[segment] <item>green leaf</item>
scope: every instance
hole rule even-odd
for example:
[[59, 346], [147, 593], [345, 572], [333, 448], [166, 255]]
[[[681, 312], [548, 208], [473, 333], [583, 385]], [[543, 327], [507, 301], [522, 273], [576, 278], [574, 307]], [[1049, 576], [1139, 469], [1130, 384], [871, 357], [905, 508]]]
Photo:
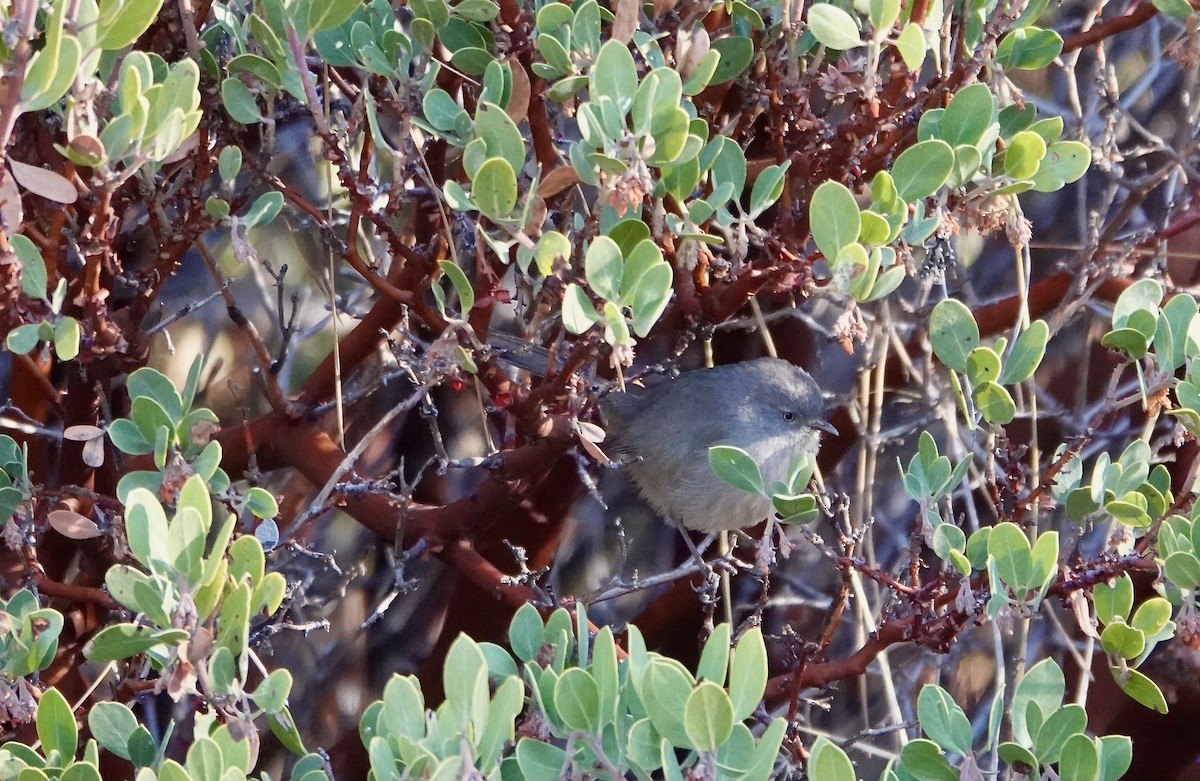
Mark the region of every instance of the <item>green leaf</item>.
[[247, 227], [270, 224], [280, 212], [284, 202], [284, 197], [282, 193], [277, 191], [269, 191], [259, 196], [250, 207], [242, 220], [243, 224]]
[[[546, 63], [533, 63], [532, 69], [535, 74], [545, 79], [555, 79], [571, 72], [572, 66], [569, 54], [560, 41], [551, 35], [541, 34], [536, 38], [536, 47]], [[576, 82], [580, 86], [588, 80], [584, 76], [582, 83]]]
[[555, 708], [564, 725], [569, 729], [586, 733], [595, 732], [599, 706], [599, 692], [595, 679], [587, 670], [574, 667], [566, 670], [555, 684], [554, 691]]
[[959, 774], [942, 754], [937, 744], [925, 739], [917, 739], [906, 744], [900, 752], [901, 765], [912, 777], [925, 781], [960, 781]]
[[700, 683], [689, 695], [684, 707], [684, 728], [692, 745], [700, 751], [715, 752], [730, 736], [733, 726], [733, 705], [727, 692], [716, 683], [706, 681]]
[[198, 587], [202, 573], [202, 563], [207, 529], [203, 525], [199, 514], [194, 508], [183, 508], [176, 515], [168, 529], [167, 545], [169, 560], [178, 578], [190, 587]]
[[1188, 0], [1151, 0], [1154, 7], [1163, 13], [1181, 20], [1186, 20], [1195, 12]]
[[809, 29], [818, 42], [832, 50], [843, 51], [863, 45], [859, 35], [858, 25], [852, 16], [837, 6], [827, 3], [819, 3], [809, 7], [807, 19]]
[[275, 497], [268, 491], [260, 487], [251, 487], [245, 494], [246, 506], [254, 516], [263, 519], [275, 518], [279, 510]]
[[81, 335], [79, 323], [75, 318], [68, 316], [61, 316], [54, 322], [54, 347], [56, 355], [60, 360], [72, 360], [78, 355]]
[[103, 748], [116, 755], [125, 759], [130, 758], [127, 746], [130, 737], [137, 729], [139, 725], [137, 719], [129, 708], [123, 704], [111, 701], [99, 701], [92, 705], [88, 714], [88, 724], [90, 732]]
[[[235, 77], [228, 77], [222, 81], [220, 92], [224, 108], [231, 118], [244, 125], [256, 124], [263, 119], [255, 97], [248, 87], [239, 79]], [[117, 152], [110, 149], [110, 154]]]
[[[282, 85], [282, 79], [278, 67], [268, 59], [254, 54], [241, 54], [230, 60], [227, 66], [227, 70], [231, 76], [242, 73], [251, 74], [266, 86], [274, 90], [280, 89]], [[227, 146], [222, 151], [223, 156], [228, 149], [238, 150], [237, 147]], [[232, 178], [222, 174], [222, 178], [228, 180]], [[240, 166], [241, 159], [239, 154], [238, 165]]]
[[1033, 179], [1035, 192], [1053, 192], [1081, 178], [1091, 164], [1090, 149], [1079, 141], [1063, 141], [1049, 145], [1042, 163]]
[[716, 50], [720, 55], [720, 59], [710, 79], [710, 84], [721, 84], [732, 80], [740, 75], [750, 64], [754, 57], [754, 44], [750, 38], [742, 36], [730, 36], [710, 41], [710, 50]]
[[1127, 659], [1132, 659], [1140, 655], [1145, 648], [1146, 640], [1144, 633], [1122, 622], [1116, 622], [1105, 627], [1101, 634], [1101, 643], [1106, 653]]
[[998, 749], [998, 754], [1002, 760], [1011, 766], [1018, 766], [1023, 765], [1030, 768], [1036, 769], [1039, 763], [1037, 758], [1030, 750], [1019, 744], [1014, 742], [1003, 742]]
[[492, 21], [499, 13], [499, 6], [490, 0], [462, 0], [453, 7], [456, 14], [472, 21], [483, 23]]
[[857, 239], [864, 244], [873, 245], [887, 244], [892, 229], [885, 217], [868, 210], [861, 212], [861, 230]]
[[48, 281], [46, 265], [36, 246], [28, 237], [20, 234], [15, 234], [9, 236], [10, 244], [22, 264], [20, 284], [22, 292], [31, 297], [42, 300], [46, 300]]
[[1134, 314], [1141, 311], [1157, 314], [1163, 295], [1162, 285], [1155, 279], [1145, 278], [1136, 281], [1123, 291], [1113, 308], [1112, 320], [1114, 328], [1134, 327], [1129, 323]]
[[961, 145], [974, 146], [982, 139], [985, 132], [997, 116], [996, 100], [987, 84], [977, 83], [960, 90], [952, 97], [942, 116], [940, 138], [953, 147]]
[[78, 740], [78, 729], [72, 709], [62, 694], [56, 688], [52, 687], [46, 690], [38, 702], [36, 720], [37, 735], [47, 756], [54, 751], [65, 760], [75, 759]]
[[89, 640], [84, 650], [85, 657], [93, 661], [116, 661], [128, 658], [145, 652], [157, 645], [175, 645], [189, 638], [189, 633], [183, 629], [153, 630], [148, 627], [127, 623], [108, 625]]
[[1110, 735], [1097, 738], [1100, 747], [1101, 781], [1116, 781], [1124, 777], [1132, 761], [1132, 742], [1130, 737], [1121, 735]]
[[862, 228], [861, 214], [853, 196], [845, 186], [835, 181], [827, 181], [816, 188], [812, 197], [809, 214], [810, 229], [817, 247], [827, 259], [835, 260], [842, 249], [857, 240]]
[[935, 306], [930, 316], [929, 325], [929, 334], [933, 349], [938, 358], [949, 368], [964, 373], [967, 369], [967, 357], [978, 346], [979, 338], [978, 327], [969, 308], [955, 299], [944, 299]]
[[170, 614], [175, 610], [176, 600], [168, 591], [169, 587], [163, 578], [148, 576], [140, 570], [127, 565], [114, 565], [105, 572], [105, 585], [111, 595], [121, 604], [131, 610], [141, 613], [160, 626], [170, 625]]
[[517, 187], [515, 171], [507, 160], [496, 156], [488, 159], [481, 165], [472, 182], [471, 199], [483, 214], [498, 223], [510, 218], [517, 199]]
[[1095, 741], [1086, 735], [1078, 734], [1069, 736], [1062, 747], [1059, 762], [1059, 781], [1095, 781], [1099, 778], [1100, 760], [1099, 750]]
[[762, 475], [758, 466], [746, 451], [734, 446], [716, 445], [708, 448], [708, 458], [711, 469], [723, 480], [733, 486], [747, 492], [759, 494], [765, 493]]
[[734, 647], [728, 678], [728, 688], [734, 707], [733, 717], [735, 722], [741, 722], [748, 718], [760, 704], [764, 695], [768, 671], [766, 647], [763, 638], [761, 627], [755, 626], [743, 633]]
[[228, 217], [230, 210], [230, 204], [225, 200], [215, 196], [211, 196], [206, 199], [205, 206], [205, 212], [218, 220], [223, 220]]
[[1004, 368], [999, 381], [1003, 385], [1010, 385], [1023, 382], [1031, 377], [1043, 359], [1049, 336], [1049, 326], [1042, 320], [1036, 320], [1018, 336], [1005, 360]]
[[156, 18], [163, 4], [163, 0], [100, 0], [99, 5], [99, 15], [97, 21], [97, 33], [96, 44], [103, 50], [119, 50], [135, 42]]
[[640, 278], [630, 297], [625, 302], [631, 309], [633, 316], [632, 326], [635, 334], [642, 338], [646, 337], [657, 322], [671, 299], [673, 276], [671, 265], [664, 261], [650, 266]]
[[557, 231], [547, 231], [539, 237], [532, 257], [543, 276], [548, 276], [552, 273], [555, 262], [561, 259], [570, 260], [572, 245], [565, 235]]
[[592, 327], [599, 319], [594, 306], [583, 289], [574, 283], [569, 283], [564, 293], [562, 308], [562, 319], [564, 327], [570, 332], [576, 334], [582, 334]]
[[923, 64], [928, 48], [924, 34], [919, 24], [911, 22], [904, 27], [894, 44], [899, 52], [904, 63], [911, 71], [918, 72]]
[[1031, 704], [1038, 708], [1041, 713], [1051, 713], [1060, 708], [1065, 692], [1065, 678], [1061, 669], [1053, 659], [1044, 659], [1028, 669], [1016, 688], [1011, 706], [1013, 738], [1023, 744], [1032, 744], [1033, 736], [1029, 734], [1027, 712]]
[[886, 36], [899, 17], [900, 11], [900, 0], [871, 0], [869, 6], [868, 17], [875, 32], [874, 37], [879, 40]]
[[648, 164], [659, 166], [680, 161], [688, 141], [690, 126], [690, 118], [687, 112], [681, 108], [677, 107], [663, 114], [656, 114], [657, 119], [652, 126], [652, 136], [655, 143], [654, 152], [645, 159]]
[[764, 211], [776, 202], [782, 193], [785, 182], [784, 176], [791, 163], [790, 159], [782, 164], [769, 166], [763, 170], [753, 184], [749, 203], [750, 209], [748, 215], [751, 219], [755, 219]]
[[771, 497], [772, 505], [781, 518], [783, 523], [796, 524], [806, 524], [816, 520], [821, 514], [815, 497], [808, 493], [792, 495], [775, 493]]
[[447, 260], [437, 262], [440, 270], [449, 278], [459, 300], [461, 316], [465, 318], [474, 306], [475, 296], [473, 287], [463, 271], [457, 264]]
[[346, 22], [361, 4], [361, 0], [316, 0], [309, 4], [307, 16], [308, 31], [314, 32], [336, 28]]
[[731, 626], [727, 623], [721, 623], [714, 627], [713, 631], [705, 641], [700, 660], [696, 670], [696, 676], [698, 680], [707, 680], [721, 685], [725, 684], [730, 653]]
[[762, 735], [755, 748], [751, 763], [745, 774], [741, 777], [742, 781], [767, 781], [772, 777], [772, 773], [786, 730], [786, 718], [775, 718]]
[[426, 93], [422, 102], [422, 106], [425, 118], [436, 129], [447, 132], [457, 130], [459, 116], [467, 114], [447, 92], [439, 88], [435, 88]]
[[187, 751], [185, 763], [185, 768], [193, 779], [217, 779], [222, 777], [225, 765], [223, 754], [219, 745], [212, 738], [200, 737], [194, 741]]
[[1144, 334], [1132, 328], [1119, 328], [1108, 332], [1101, 338], [1101, 345], [1122, 351], [1128, 355], [1131, 360], [1139, 360], [1147, 354], [1148, 346], [1148, 341]]
[[997, 47], [995, 58], [995, 62], [1001, 69], [1019, 69], [1036, 70], [1047, 66], [1062, 52], [1063, 40], [1057, 32], [1030, 26], [1015, 30], [1003, 38]]
[[32, 323], [18, 326], [9, 332], [6, 339], [6, 345], [11, 352], [20, 355], [25, 355], [34, 350], [41, 339], [40, 332], [40, 323]]
[[944, 184], [954, 166], [954, 154], [952, 148], [944, 141], [931, 139], [917, 143], [900, 154], [892, 166], [891, 173], [899, 196], [904, 200], [910, 202], [933, 194]]
[[251, 696], [256, 706], [268, 713], [278, 713], [285, 706], [293, 684], [293, 679], [291, 674], [287, 669], [281, 668], [273, 671], [260, 683]]
[[1154, 346], [1160, 367], [1167, 373], [1172, 373], [1186, 362], [1189, 349], [1188, 342], [1193, 329], [1200, 324], [1197, 320], [1197, 303], [1195, 298], [1188, 294], [1178, 294], [1173, 296], [1162, 306], [1154, 338]]
[[523, 777], [527, 779], [545, 779], [558, 778], [563, 770], [567, 763], [567, 755], [562, 749], [549, 743], [522, 736], [516, 746], [515, 755], [518, 766]]
[[[242, 582], [238, 586], [227, 591], [221, 604], [216, 645], [230, 652], [238, 665], [237, 677], [244, 681], [247, 671], [247, 654], [250, 612], [251, 585], [247, 582]], [[258, 546], [258, 541], [252, 537], [245, 537], [254, 543]]]
[[965, 714], [946, 691], [939, 686], [932, 684], [927, 684], [922, 687], [917, 700], [917, 715], [923, 732], [948, 753], [970, 754], [972, 742], [972, 732], [970, 723]]
[[609, 301], [620, 301], [624, 266], [621, 250], [617, 243], [607, 236], [597, 236], [586, 249], [584, 262], [585, 276], [589, 286], [600, 297]]
[[1157, 637], [1169, 626], [1172, 609], [1170, 603], [1164, 597], [1152, 597], [1141, 604], [1138, 608], [1130, 622], [1131, 626], [1143, 632], [1149, 640]]
[[1015, 179], [1029, 179], [1036, 174], [1047, 150], [1046, 143], [1038, 134], [1027, 130], [1014, 135], [1004, 153], [1004, 168], [1005, 174]]
[[383, 700], [383, 718], [388, 732], [415, 741], [424, 738], [426, 730], [424, 698], [420, 687], [412, 677], [393, 674], [384, 688]]
[[986, 382], [977, 386], [972, 393], [972, 398], [983, 417], [988, 423], [1004, 425], [1012, 421], [1015, 416], [1016, 409], [1014, 400], [1007, 390], [995, 382]]
[[1059, 761], [1063, 746], [1070, 737], [1084, 734], [1087, 726], [1087, 715], [1085, 710], [1077, 704], [1069, 704], [1049, 714], [1038, 733], [1032, 749], [1041, 763], [1052, 764]]
[[1126, 621], [1132, 608], [1134, 596], [1132, 581], [1127, 573], [1115, 578], [1111, 583], [1098, 583], [1093, 588], [1093, 600], [1097, 618], [1101, 624], [1109, 624], [1116, 620]]
[[1030, 128], [1037, 116], [1037, 108], [1035, 104], [1029, 103], [1023, 108], [1014, 104], [1001, 109], [999, 116], [1000, 127], [1000, 137], [1006, 141], [1019, 131]]
[[974, 349], [967, 355], [967, 376], [970, 383], [974, 386], [985, 382], [994, 381], [999, 377], [1001, 364], [999, 356], [989, 347], [981, 346]]
[[853, 765], [845, 751], [831, 742], [823, 736], [819, 736], [813, 743], [807, 767], [808, 778], [821, 781], [856, 781], [857, 777]]
[[126, 507], [125, 520], [126, 534], [130, 549], [139, 562], [152, 571], [169, 561], [166, 539], [168, 531], [166, 517], [161, 505], [157, 499], [151, 492], [144, 489], [134, 489], [126, 498]]
[[1148, 708], [1164, 714], [1168, 712], [1168, 707], [1165, 699], [1161, 691], [1153, 681], [1139, 671], [1131, 669], [1122, 670], [1116, 667], [1111, 668], [1115, 679], [1122, 690], [1133, 699]]
[[527, 149], [526, 144], [516, 125], [503, 109], [492, 103], [485, 102], [480, 105], [475, 114], [476, 130], [476, 137], [484, 140], [488, 157], [499, 157], [507, 161], [512, 171], [519, 172], [524, 167]]
[[627, 112], [632, 104], [638, 85], [638, 81], [635, 63], [628, 47], [619, 41], [610, 39], [601, 46], [590, 72], [589, 91], [592, 98], [607, 97], [616, 104], [622, 116]]
[[693, 67], [684, 84], [683, 89], [685, 95], [691, 96], [699, 94], [708, 86], [720, 60], [720, 53], [709, 49]]
[[1061, 136], [1064, 128], [1064, 123], [1062, 117], [1058, 116], [1052, 116], [1033, 122], [1028, 129], [1037, 134], [1045, 141], [1047, 145], [1057, 142]]
[[642, 672], [639, 692], [640, 698], [655, 729], [676, 747], [690, 747], [690, 741], [684, 727], [685, 705], [695, 682], [678, 662], [660, 657], [653, 657]]
[[[1031, 546], [1026, 536], [1018, 526], [1010, 522], [1004, 522], [994, 526], [988, 540], [988, 554], [995, 559], [995, 569], [998, 576], [1010, 588], [1020, 592], [1032, 578], [1032, 567]], [[994, 589], [998, 588], [999, 584], [992, 584]]]

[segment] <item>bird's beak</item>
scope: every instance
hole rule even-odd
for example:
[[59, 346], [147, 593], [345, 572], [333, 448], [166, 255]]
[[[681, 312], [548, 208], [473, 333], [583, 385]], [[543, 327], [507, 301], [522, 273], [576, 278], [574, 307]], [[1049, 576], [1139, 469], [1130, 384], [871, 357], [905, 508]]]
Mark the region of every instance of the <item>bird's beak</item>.
[[834, 436], [840, 435], [836, 428], [826, 421], [817, 420], [810, 424], [812, 428], [813, 428]]

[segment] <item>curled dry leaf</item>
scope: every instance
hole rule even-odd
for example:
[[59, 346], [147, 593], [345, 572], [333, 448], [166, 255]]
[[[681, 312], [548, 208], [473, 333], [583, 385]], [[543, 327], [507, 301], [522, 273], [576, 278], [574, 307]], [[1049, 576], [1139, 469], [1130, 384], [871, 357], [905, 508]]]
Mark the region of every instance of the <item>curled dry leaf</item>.
[[90, 425], [74, 425], [66, 428], [63, 433], [64, 439], [85, 443], [82, 453], [82, 459], [86, 465], [95, 468], [101, 466], [104, 460], [104, 430], [98, 427]]
[[15, 178], [0, 166], [0, 227], [10, 234], [19, 232], [23, 222], [23, 211], [20, 194]]
[[564, 165], [551, 170], [542, 180], [537, 189], [537, 195], [542, 198], [550, 198], [581, 182], [577, 171], [572, 166]]
[[600, 463], [607, 463], [611, 460], [601, 449], [598, 444], [606, 439], [606, 433], [603, 428], [589, 422], [576, 420], [575, 429], [581, 443], [587, 453]]
[[682, 78], [687, 79], [710, 49], [710, 40], [706, 29], [702, 26], [697, 26], [693, 31], [687, 32], [682, 31], [678, 34], [675, 54], [677, 70]]
[[531, 235], [536, 233], [544, 223], [547, 215], [547, 207], [544, 199], [536, 195], [530, 207], [530, 216], [524, 227], [525, 233]]
[[509, 117], [514, 123], [518, 124], [527, 117], [531, 92], [531, 87], [528, 75], [523, 66], [517, 60], [510, 58], [509, 62], [512, 75], [512, 82], [510, 96], [505, 110]]
[[74, 203], [79, 194], [72, 183], [64, 177], [55, 172], [9, 159], [9, 165], [13, 176], [20, 185], [31, 192], [54, 202], [65, 204]]
[[83, 447], [81, 457], [86, 465], [93, 468], [97, 468], [103, 465], [104, 459], [104, 439], [101, 437], [88, 440]]
[[81, 514], [67, 510], [55, 510], [50, 512], [47, 519], [50, 526], [67, 538], [79, 540], [95, 538], [103, 534], [96, 523]]
[[88, 165], [98, 165], [105, 160], [105, 149], [101, 142], [93, 136], [83, 134], [73, 137], [67, 145], [72, 157], [77, 163]]
[[1078, 627], [1085, 635], [1096, 640], [1100, 640], [1100, 636], [1097, 631], [1095, 621], [1090, 612], [1088, 600], [1080, 596], [1080, 592], [1072, 592], [1067, 601], [1071, 608]]
[[613, 39], [625, 44], [629, 43], [634, 32], [638, 29], [639, 17], [639, 10], [641, 3], [636, 0], [615, 0], [614, 19], [610, 34]]
[[181, 161], [193, 155], [199, 144], [199, 137], [198, 132], [194, 132], [182, 142], [179, 148], [163, 159], [163, 164], [169, 164]]
[[104, 436], [104, 430], [98, 427], [90, 425], [72, 425], [63, 430], [63, 436], [66, 440], [85, 442], [100, 437]]
[[189, 430], [189, 436], [192, 444], [198, 447], [204, 447], [221, 428], [218, 424], [210, 420], [200, 419], [195, 422]]

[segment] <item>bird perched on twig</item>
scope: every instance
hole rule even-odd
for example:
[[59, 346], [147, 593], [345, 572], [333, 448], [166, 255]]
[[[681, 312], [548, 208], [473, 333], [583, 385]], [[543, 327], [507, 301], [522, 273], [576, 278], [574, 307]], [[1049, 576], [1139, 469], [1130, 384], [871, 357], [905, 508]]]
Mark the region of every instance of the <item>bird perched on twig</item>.
[[797, 454], [818, 452], [820, 432], [837, 433], [824, 419], [824, 409], [819, 387], [807, 372], [779, 358], [761, 358], [740, 363], [688, 372], [641, 393], [608, 394], [600, 404], [608, 431], [603, 450], [628, 462], [628, 469], [642, 496], [665, 518], [685, 528], [709, 533], [750, 527], [767, 518], [772, 511], [771, 501], [765, 496], [742, 490], [718, 478], [709, 465], [708, 450], [713, 445], [733, 445], [747, 452], [759, 466], [766, 485], [783, 480]]

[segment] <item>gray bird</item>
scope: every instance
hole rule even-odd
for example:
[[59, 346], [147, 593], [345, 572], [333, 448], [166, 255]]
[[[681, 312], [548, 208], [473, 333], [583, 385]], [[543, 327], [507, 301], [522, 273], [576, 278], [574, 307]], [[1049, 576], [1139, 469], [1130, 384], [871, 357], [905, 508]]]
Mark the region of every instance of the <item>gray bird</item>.
[[731, 486], [716, 476], [709, 465], [708, 448], [715, 445], [733, 445], [746, 451], [759, 464], [766, 485], [784, 480], [789, 467], [799, 452], [816, 453], [821, 432], [837, 433], [825, 420], [820, 389], [807, 372], [781, 359], [761, 358], [740, 363], [689, 372], [638, 394], [610, 394], [600, 404], [609, 435], [603, 446], [608, 455], [628, 461], [628, 469], [642, 496], [663, 517], [686, 528], [708, 533], [749, 527], [767, 518], [772, 511], [769, 499]]

